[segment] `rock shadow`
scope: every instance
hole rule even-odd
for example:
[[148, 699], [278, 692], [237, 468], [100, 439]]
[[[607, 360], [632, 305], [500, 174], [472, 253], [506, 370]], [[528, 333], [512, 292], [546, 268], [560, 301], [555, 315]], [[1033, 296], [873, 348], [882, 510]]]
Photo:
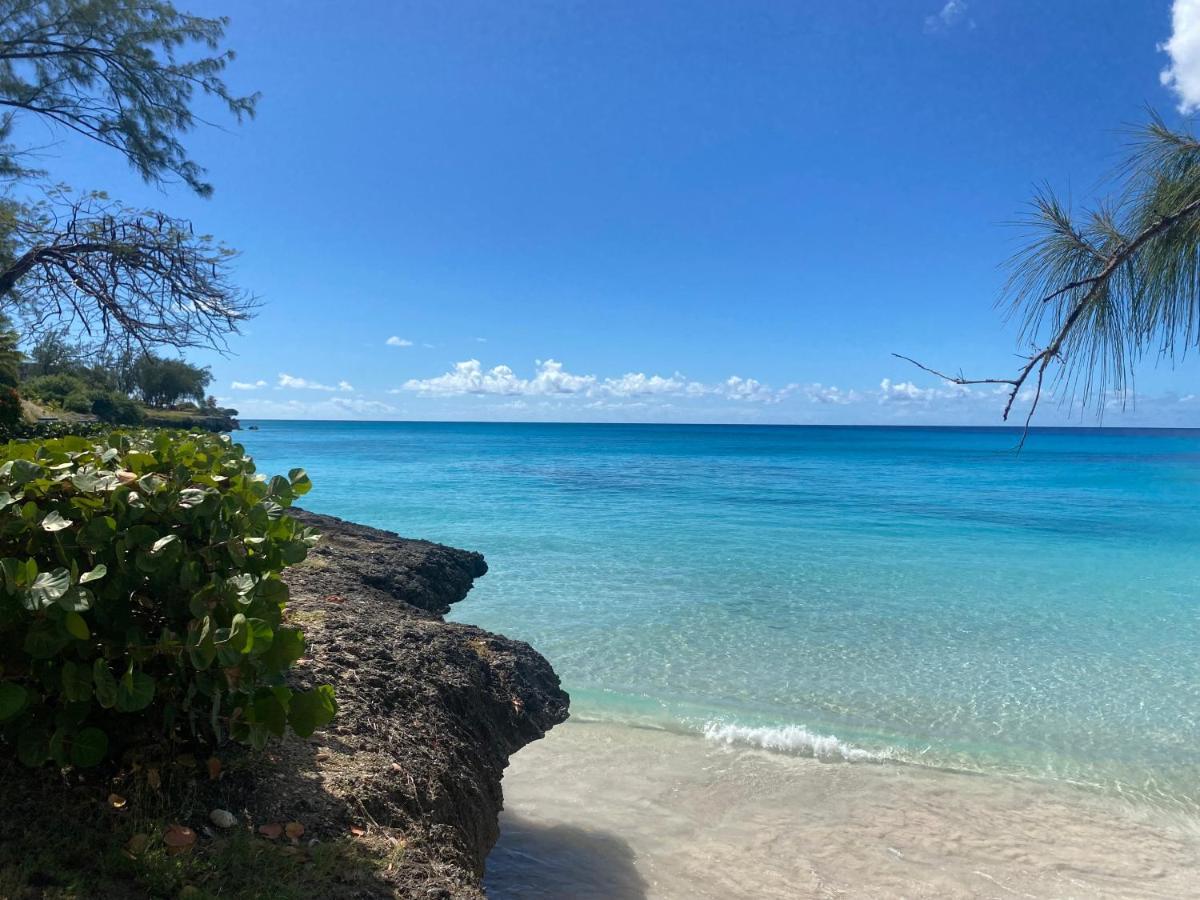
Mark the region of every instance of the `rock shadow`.
[[549, 825], [532, 822], [515, 813], [505, 812], [500, 816], [501, 836], [487, 860], [484, 884], [490, 900], [531, 900], [569, 897], [581, 900], [643, 900], [647, 895], [647, 884], [635, 868], [635, 853], [626, 841], [614, 834], [565, 824]]

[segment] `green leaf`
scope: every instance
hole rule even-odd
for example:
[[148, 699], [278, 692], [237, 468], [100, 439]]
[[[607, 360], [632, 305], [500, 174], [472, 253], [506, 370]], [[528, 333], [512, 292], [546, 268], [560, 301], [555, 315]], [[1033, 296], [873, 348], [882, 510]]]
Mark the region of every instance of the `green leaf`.
[[126, 540], [130, 546], [139, 547], [148, 547], [157, 541], [160, 533], [148, 525], [138, 524], [129, 528], [126, 533]]
[[64, 618], [64, 626], [70, 635], [79, 640], [88, 640], [91, 636], [91, 631], [85, 619], [77, 612], [67, 612], [67, 614]]
[[82, 574], [78, 580], [80, 585], [103, 578], [107, 573], [107, 566], [104, 564], [98, 564], [95, 568]]
[[72, 520], [65, 518], [56, 510], [51, 512], [43, 518], [41, 525], [42, 529], [48, 532], [57, 532], [68, 528], [73, 524]]
[[50, 572], [44, 572], [37, 575], [30, 588], [30, 593], [38, 608], [46, 608], [63, 596], [71, 588], [70, 574], [67, 569], [59, 567]]
[[97, 702], [104, 708], [111, 709], [117, 704], [118, 696], [118, 684], [104, 658], [97, 658], [93, 665], [93, 677]]
[[308, 493], [312, 487], [312, 483], [304, 468], [294, 468], [289, 471], [288, 476], [293, 493], [297, 496], [302, 496]]
[[264, 725], [273, 735], [282, 736], [286, 730], [288, 709], [274, 693], [269, 692], [255, 699], [253, 706], [254, 720]]
[[23, 561], [12, 557], [0, 559], [0, 570], [2, 570], [6, 589], [9, 593], [16, 594], [28, 584], [25, 575], [25, 566]]
[[274, 631], [270, 623], [260, 618], [248, 618], [247, 622], [251, 637], [248, 651], [256, 655], [262, 655], [268, 651], [273, 642]]
[[0, 723], [14, 718], [24, 709], [28, 699], [28, 692], [24, 687], [12, 682], [0, 682]]
[[0, 479], [6, 476], [14, 485], [21, 485], [40, 477], [43, 472], [42, 467], [28, 460], [22, 459], [17, 459], [8, 464], [0, 468]]
[[93, 693], [91, 671], [86, 667], [71, 661], [63, 663], [61, 673], [63, 693], [69, 701], [79, 702], [91, 699]]
[[242, 654], [248, 653], [252, 647], [253, 635], [250, 629], [247, 617], [241, 613], [236, 613], [232, 619], [226, 640], [221, 643], [227, 643], [230, 649]]
[[259, 593], [265, 601], [282, 606], [289, 600], [289, 592], [287, 586], [275, 576], [261, 579]]
[[99, 764], [106, 756], [109, 742], [106, 734], [100, 729], [96, 727], [87, 727], [75, 734], [71, 741], [70, 760], [73, 765], [82, 768], [88, 768]]
[[299, 629], [288, 627], [280, 627], [275, 630], [271, 647], [263, 657], [264, 664], [269, 668], [276, 671], [284, 671], [303, 656], [305, 648], [305, 641], [302, 633]]
[[188, 633], [187, 644], [188, 653], [194, 667], [199, 670], [203, 671], [211, 666], [217, 654], [217, 649], [214, 643], [210, 616], [205, 616], [201, 621], [199, 626], [191, 628]]
[[294, 494], [291, 485], [288, 480], [280, 476], [275, 476], [269, 481], [268, 492], [268, 496], [283, 506], [289, 506], [294, 498]]
[[227, 579], [226, 584], [234, 590], [239, 595], [244, 595], [248, 594], [254, 589], [256, 582], [255, 578], [246, 572]]
[[80, 545], [88, 549], [96, 550], [107, 546], [115, 537], [117, 528], [115, 519], [109, 516], [101, 516], [89, 520], [86, 524], [77, 534], [77, 539]]
[[295, 565], [303, 561], [307, 557], [308, 549], [307, 544], [301, 541], [290, 541], [282, 545], [281, 550], [281, 555], [283, 562], [287, 565]]
[[325, 685], [311, 691], [295, 694], [291, 699], [288, 712], [288, 721], [295, 733], [304, 738], [310, 737], [316, 729], [329, 723], [334, 718], [337, 709], [332, 687]]
[[178, 540], [178, 536], [174, 534], [169, 534], [153, 542], [150, 552], [153, 554], [157, 554], [173, 543]]
[[72, 587], [56, 601], [59, 607], [68, 612], [80, 613], [89, 610], [92, 606], [95, 597], [89, 589], [78, 587]]
[[179, 507], [183, 509], [192, 509], [202, 505], [211, 492], [197, 488], [186, 488], [180, 492], [178, 503]]
[[117, 683], [116, 708], [119, 712], [136, 712], [146, 708], [151, 704], [155, 696], [156, 682], [151, 676], [141, 672], [128, 671]]
[[70, 480], [77, 490], [86, 493], [91, 493], [97, 491], [104, 482], [101, 476], [94, 472], [77, 472], [71, 475]]

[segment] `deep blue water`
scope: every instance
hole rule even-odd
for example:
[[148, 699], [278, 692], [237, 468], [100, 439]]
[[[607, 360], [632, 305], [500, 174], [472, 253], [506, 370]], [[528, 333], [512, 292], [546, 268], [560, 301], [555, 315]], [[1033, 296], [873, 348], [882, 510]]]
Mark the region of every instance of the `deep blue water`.
[[1013, 432], [992, 429], [271, 422], [237, 436], [268, 474], [304, 465], [316, 484], [306, 506], [382, 528], [482, 551], [492, 569], [454, 616], [529, 641], [550, 659], [573, 696], [574, 714], [707, 732], [709, 736], [822, 755], [879, 756], [923, 764], [1074, 780], [1175, 808], [1200, 809], [1200, 431], [1040, 431], [1015, 455]]

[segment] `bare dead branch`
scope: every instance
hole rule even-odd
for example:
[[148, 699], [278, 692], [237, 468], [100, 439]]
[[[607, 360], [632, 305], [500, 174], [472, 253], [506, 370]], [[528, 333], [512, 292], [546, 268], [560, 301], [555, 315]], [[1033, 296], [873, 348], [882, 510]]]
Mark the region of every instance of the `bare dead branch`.
[[1121, 243], [1104, 258], [1102, 267], [1093, 275], [1075, 279], [1055, 289], [1039, 299], [1038, 304], [1045, 304], [1072, 292], [1087, 288], [1076, 301], [1046, 344], [1028, 357], [1015, 377], [968, 379], [960, 375], [950, 376], [901, 354], [892, 353], [922, 370], [957, 385], [986, 384], [1006, 384], [1011, 386], [1001, 417], [1006, 422], [1026, 382], [1036, 373], [1031, 403], [1017, 448], [1022, 448], [1028, 436], [1032, 420], [1041, 398], [1047, 372], [1052, 362], [1064, 360], [1064, 346], [1085, 314], [1101, 297], [1112, 279], [1123, 266], [1132, 262], [1147, 244], [1176, 225], [1200, 218], [1200, 197], [1183, 205], [1173, 212], [1159, 216], [1130, 239]]
[[116, 339], [146, 348], [154, 346], [225, 348], [225, 340], [256, 310], [257, 300], [232, 285], [229, 268], [235, 254], [204, 236], [195, 237], [189, 224], [157, 211], [132, 209], [91, 194], [76, 198], [56, 194], [36, 215], [18, 224], [14, 237], [22, 251], [8, 267], [0, 271], [0, 307], [9, 306], [34, 334], [46, 327], [78, 327], [93, 338], [106, 344]]

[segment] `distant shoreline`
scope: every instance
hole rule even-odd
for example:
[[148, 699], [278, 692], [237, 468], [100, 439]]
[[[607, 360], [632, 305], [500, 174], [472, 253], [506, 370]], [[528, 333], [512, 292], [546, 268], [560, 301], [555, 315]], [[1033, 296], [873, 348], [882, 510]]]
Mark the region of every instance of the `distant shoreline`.
[[[793, 430], [869, 430], [892, 431], [935, 431], [969, 433], [1021, 434], [1025, 429], [1018, 425], [931, 425], [745, 423], [661, 422], [602, 422], [404, 419], [293, 419], [260, 417], [241, 419], [245, 426], [260, 423], [363, 425], [492, 425], [548, 427], [584, 427], [618, 428], [631, 427], [663, 429], [680, 428], [780, 429]], [[1200, 433], [1200, 426], [1030, 426], [1030, 434], [1089, 434], [1104, 435], [1160, 433]]]

